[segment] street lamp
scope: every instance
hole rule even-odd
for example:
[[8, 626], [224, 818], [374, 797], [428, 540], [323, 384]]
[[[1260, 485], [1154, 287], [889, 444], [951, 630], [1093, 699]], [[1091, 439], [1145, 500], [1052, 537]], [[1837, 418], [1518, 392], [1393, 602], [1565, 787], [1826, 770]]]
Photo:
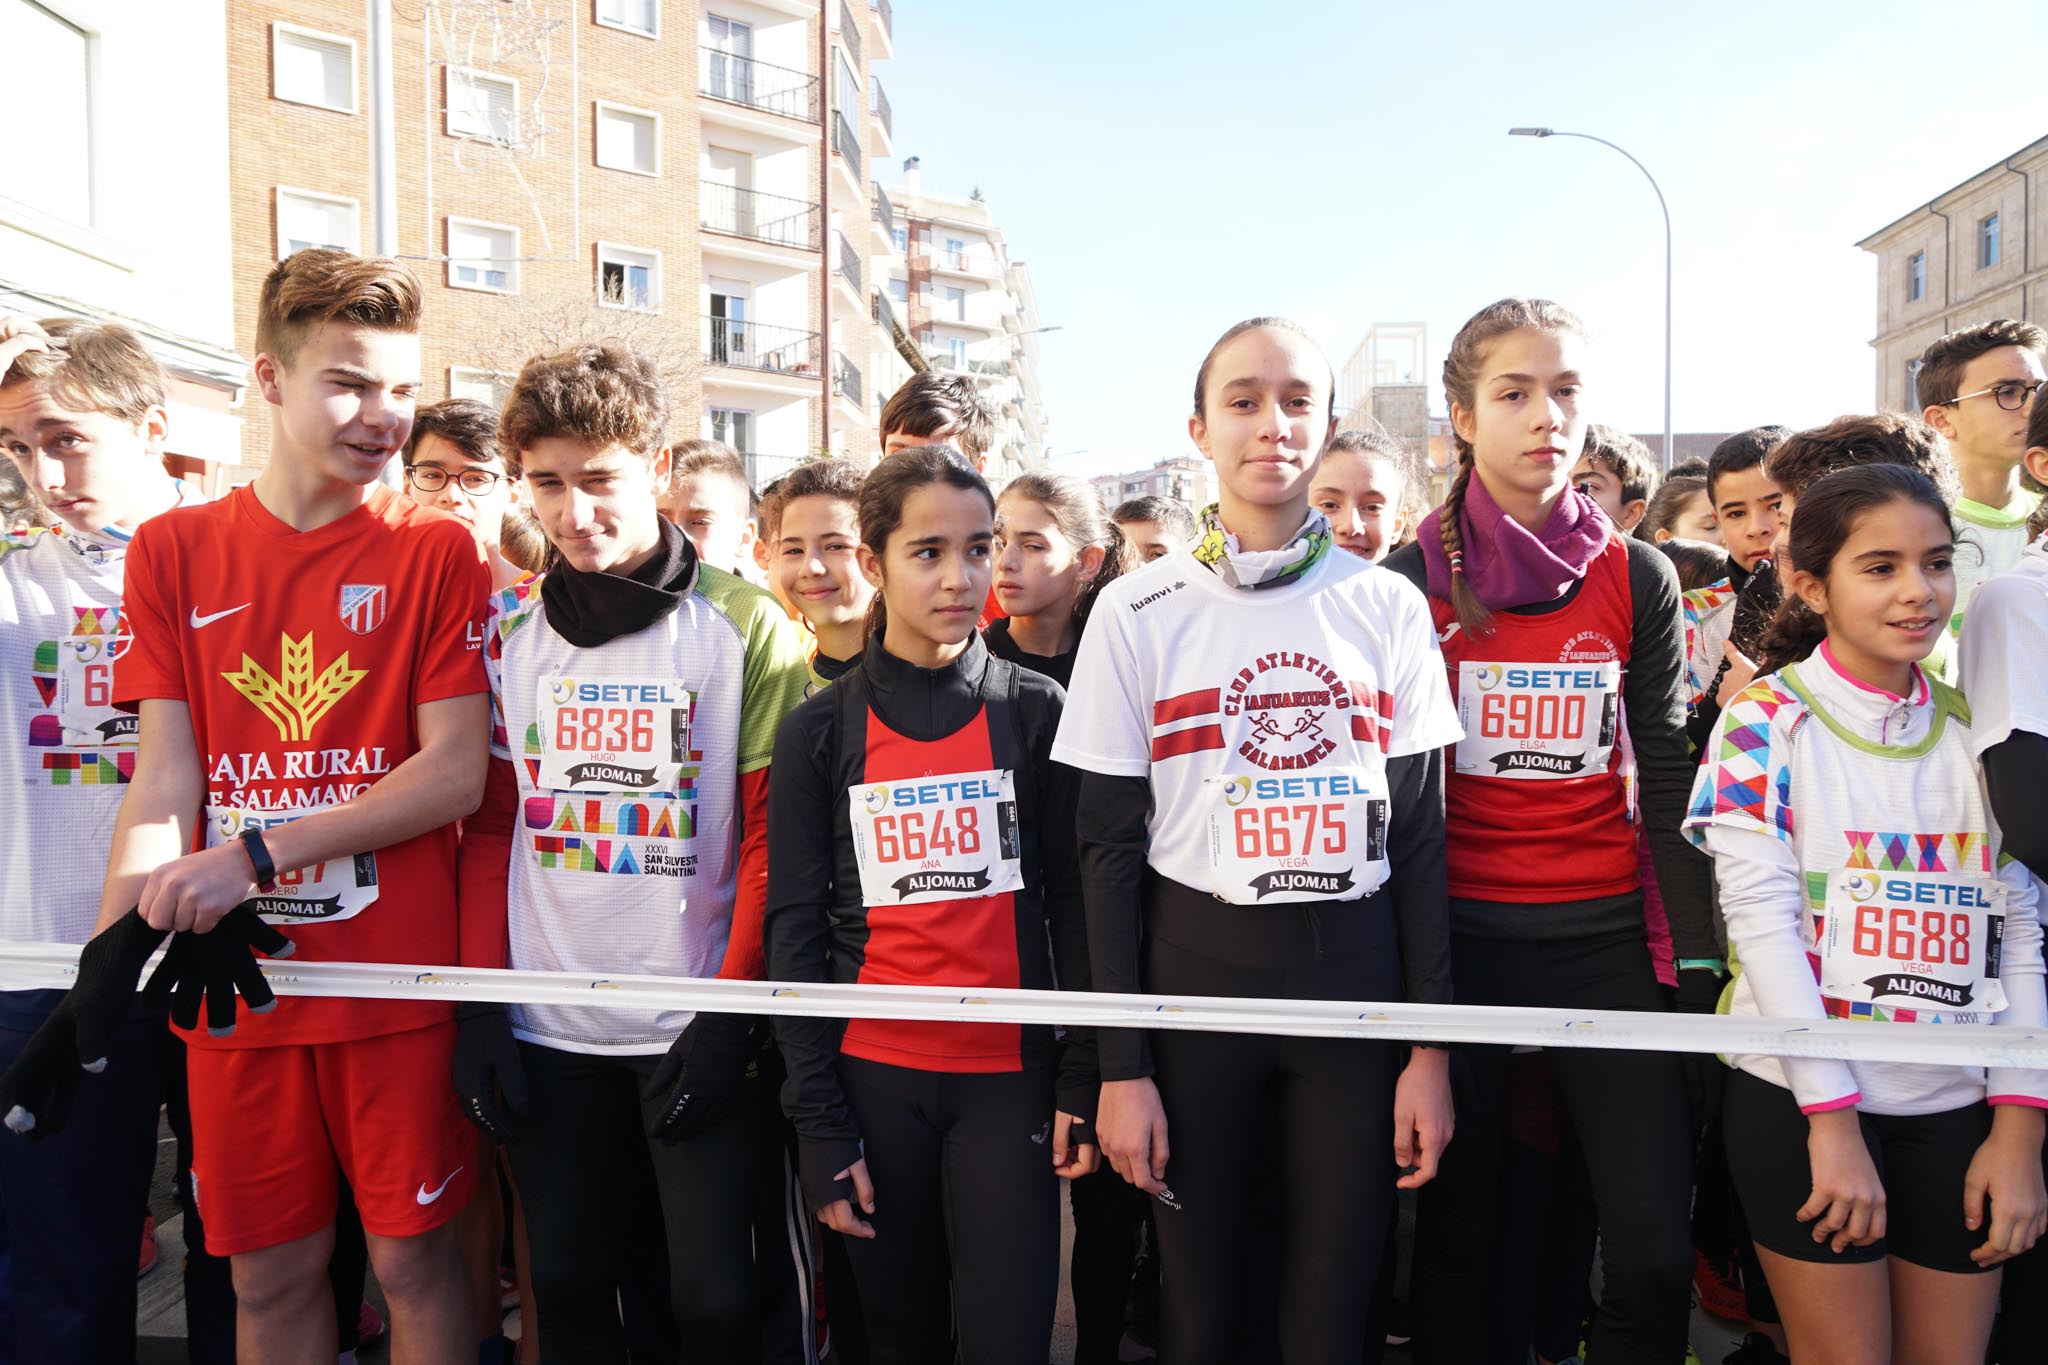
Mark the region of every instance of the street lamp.
[[1570, 137], [1597, 142], [1623, 155], [1648, 179], [1655, 193], [1664, 218], [1666, 251], [1665, 290], [1665, 359], [1663, 468], [1668, 473], [1675, 459], [1672, 417], [1672, 239], [1668, 206], [1654, 177], [1640, 161], [1619, 145], [1597, 136], [1542, 127], [1515, 127], [1508, 130], [1509, 135], [1534, 138]]

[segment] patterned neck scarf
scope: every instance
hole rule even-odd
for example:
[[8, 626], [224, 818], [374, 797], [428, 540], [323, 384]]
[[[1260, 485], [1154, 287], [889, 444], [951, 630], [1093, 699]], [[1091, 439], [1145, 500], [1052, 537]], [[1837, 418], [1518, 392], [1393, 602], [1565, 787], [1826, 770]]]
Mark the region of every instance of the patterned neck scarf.
[[1268, 551], [1247, 551], [1240, 549], [1237, 537], [1221, 524], [1218, 505], [1212, 503], [1201, 512], [1198, 538], [1192, 552], [1196, 560], [1207, 566], [1228, 586], [1246, 590], [1270, 588], [1294, 582], [1316, 565], [1328, 551], [1332, 541], [1329, 526], [1321, 513], [1311, 508], [1305, 521], [1283, 547]]

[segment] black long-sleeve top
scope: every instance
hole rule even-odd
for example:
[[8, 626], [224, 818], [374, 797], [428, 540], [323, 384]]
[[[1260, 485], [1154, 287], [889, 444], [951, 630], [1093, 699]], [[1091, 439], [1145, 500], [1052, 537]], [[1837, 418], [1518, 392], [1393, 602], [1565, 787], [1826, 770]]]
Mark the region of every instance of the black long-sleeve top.
[[[947, 945], [935, 941], [949, 926], [948, 916], [924, 913], [894, 922], [889, 939], [900, 944], [908, 931], [948, 958], [981, 956], [1014, 964], [1016, 980], [948, 980], [947, 985], [1089, 989], [1088, 950], [1073, 814], [1078, 800], [1075, 773], [1049, 758], [1065, 695], [1051, 679], [993, 658], [977, 637], [955, 662], [939, 669], [920, 668], [890, 654], [872, 638], [859, 666], [791, 712], [778, 732], [768, 808], [771, 857], [764, 928], [769, 974], [773, 979], [846, 983], [883, 975], [896, 982], [917, 977], [915, 965], [870, 962], [870, 914], [864, 901], [848, 815], [849, 789], [865, 782], [873, 719], [895, 735], [918, 743], [947, 740], [974, 724], [985, 725], [990, 767], [1015, 773], [1023, 889], [1011, 893], [1014, 943]], [[835, 1070], [848, 1021], [779, 1016], [774, 1028], [788, 1071], [782, 1103], [797, 1129], [805, 1188], [815, 1206], [843, 1196], [833, 1176], [860, 1158], [859, 1135]], [[1057, 1100], [1062, 1111], [1092, 1119], [1098, 1086], [1093, 1041], [1087, 1030], [1069, 1030], [1058, 1061]], [[1016, 1069], [1051, 1059], [1052, 1032], [1041, 1025], [1016, 1028]], [[930, 1025], [933, 1036], [987, 1025]], [[942, 1055], [925, 1069], [949, 1070]]]
[[[1205, 956], [1249, 967], [1282, 967], [1345, 953], [1380, 934], [1376, 911], [1382, 902], [1393, 917], [1403, 969], [1405, 998], [1413, 1003], [1450, 1003], [1451, 991], [1445, 849], [1443, 751], [1432, 750], [1387, 760], [1390, 823], [1388, 842], [1389, 880], [1365, 902], [1314, 902], [1268, 906], [1234, 905], [1162, 877], [1147, 865], [1147, 826], [1153, 805], [1148, 778], [1082, 773], [1078, 819], [1094, 989], [1108, 992], [1143, 993], [1143, 944], [1150, 933]], [[1126, 1080], [1153, 1074], [1147, 1036], [1142, 1029], [1097, 1030], [1102, 1080]]]

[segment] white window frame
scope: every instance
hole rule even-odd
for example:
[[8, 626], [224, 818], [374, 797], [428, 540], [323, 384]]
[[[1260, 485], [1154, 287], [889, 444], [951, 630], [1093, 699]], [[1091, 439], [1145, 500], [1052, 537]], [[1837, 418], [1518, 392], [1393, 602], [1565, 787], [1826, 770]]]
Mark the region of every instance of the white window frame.
[[501, 409], [517, 377], [511, 373], [475, 367], [450, 365], [447, 372], [447, 385], [450, 398], [476, 397], [474, 392], [458, 392], [457, 386], [462, 385], [473, 391], [479, 388], [488, 389], [488, 394], [479, 400]]
[[[504, 295], [517, 295], [521, 287], [521, 271], [520, 266], [521, 244], [520, 229], [513, 225], [450, 215], [444, 218], [444, 251], [446, 255], [446, 283], [449, 288]], [[508, 233], [510, 237], [510, 254], [503, 261], [509, 284], [502, 288], [483, 283], [464, 282], [457, 279], [458, 261], [473, 261], [480, 258], [466, 257], [458, 258], [453, 251], [453, 237], [458, 226], [466, 229]]]
[[[661, 143], [662, 121], [660, 112], [600, 99], [593, 102], [592, 148], [594, 164], [600, 168], [656, 178], [661, 175], [662, 153]], [[602, 160], [599, 132], [600, 121], [607, 112], [648, 119], [653, 123], [652, 149], [654, 163], [652, 169], [643, 169], [633, 166], [608, 164]]]
[[659, 39], [661, 26], [660, 0], [649, 0], [652, 20], [651, 27], [643, 29], [619, 20], [606, 19], [603, 14], [604, 0], [593, 0], [592, 10], [594, 23], [600, 27], [655, 39]]
[[[519, 104], [519, 82], [517, 78], [498, 74], [471, 67], [449, 64], [444, 67], [443, 101], [444, 135], [500, 146], [511, 146]], [[485, 128], [478, 130], [459, 129], [456, 125], [457, 118], [474, 119], [480, 115], [472, 103], [465, 102], [458, 108], [458, 81], [510, 87], [510, 99], [507, 125], [502, 136]]]
[[1907, 302], [1917, 302], [1925, 297], [1926, 252], [1923, 250], [1909, 254], [1906, 263], [1907, 287]]
[[2002, 226], [2001, 213], [1995, 210], [1977, 221], [1977, 266], [1979, 270], [1994, 268], [2002, 262]]
[[[354, 115], [359, 112], [361, 75], [358, 45], [353, 38], [279, 20], [271, 23], [271, 94], [274, 99], [298, 105]], [[345, 107], [307, 99], [284, 93], [279, 89], [277, 51], [281, 34], [347, 47], [349, 59], [349, 102]]]
[[358, 198], [276, 184], [273, 191], [273, 204], [276, 259], [283, 260], [292, 254], [288, 247], [284, 209], [284, 202], [287, 196], [332, 206], [347, 206], [355, 229], [351, 242], [336, 244], [353, 253], [359, 253], [361, 249], [361, 204]]
[[[598, 306], [638, 312], [657, 313], [662, 312], [662, 254], [659, 250], [603, 240], [596, 242], [596, 285]], [[649, 302], [643, 306], [624, 301], [614, 303], [606, 299], [603, 280], [608, 253], [623, 266], [640, 264], [617, 259], [627, 255], [645, 258], [649, 272]]]

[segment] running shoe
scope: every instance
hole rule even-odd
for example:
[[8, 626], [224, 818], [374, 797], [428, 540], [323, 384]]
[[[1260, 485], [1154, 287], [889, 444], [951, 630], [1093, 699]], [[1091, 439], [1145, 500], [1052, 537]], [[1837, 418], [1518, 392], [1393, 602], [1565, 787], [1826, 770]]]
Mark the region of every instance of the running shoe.
[[1737, 1270], [1733, 1264], [1721, 1265], [1710, 1260], [1704, 1253], [1697, 1252], [1693, 1279], [1697, 1304], [1714, 1317], [1727, 1321], [1744, 1322], [1748, 1317], [1745, 1297]]
[[358, 1350], [368, 1348], [384, 1338], [387, 1332], [387, 1322], [374, 1306], [365, 1301], [360, 1305], [357, 1328], [358, 1334]]
[[146, 1276], [156, 1265], [158, 1258], [158, 1243], [156, 1233], [156, 1221], [153, 1215], [146, 1215], [141, 1232], [138, 1278]]
[[1724, 1357], [1723, 1365], [1790, 1365], [1789, 1357], [1779, 1352], [1769, 1338], [1758, 1332], [1751, 1332], [1745, 1335], [1735, 1351]]

